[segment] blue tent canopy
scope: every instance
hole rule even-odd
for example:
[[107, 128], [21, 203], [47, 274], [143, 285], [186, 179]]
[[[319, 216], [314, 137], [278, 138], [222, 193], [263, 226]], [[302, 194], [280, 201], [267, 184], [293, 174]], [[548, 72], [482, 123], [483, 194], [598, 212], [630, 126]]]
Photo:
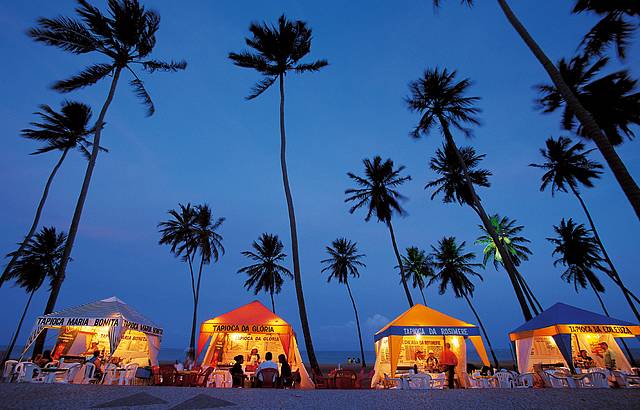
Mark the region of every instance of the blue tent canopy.
[[579, 308], [562, 303], [556, 303], [535, 317], [510, 333], [516, 333], [549, 327], [548, 326], [574, 324], [603, 325], [637, 326], [637, 324], [609, 317]]

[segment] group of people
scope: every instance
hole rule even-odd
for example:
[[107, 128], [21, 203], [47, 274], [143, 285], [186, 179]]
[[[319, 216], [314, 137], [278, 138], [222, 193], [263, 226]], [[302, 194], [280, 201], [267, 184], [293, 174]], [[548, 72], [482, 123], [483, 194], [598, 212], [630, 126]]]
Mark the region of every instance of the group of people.
[[[616, 363], [615, 353], [611, 350], [606, 342], [600, 342], [597, 347], [593, 352], [602, 362], [604, 367], [610, 370], [614, 370], [617, 368]], [[596, 366], [596, 361], [591, 357], [585, 349], [579, 351], [578, 356], [574, 360], [574, 367], [582, 369], [588, 369]]]
[[[454, 352], [451, 349], [451, 344], [446, 342], [439, 358], [435, 356], [435, 352], [432, 350], [428, 350], [428, 356], [424, 357], [424, 352], [420, 351], [416, 353], [416, 360], [422, 364], [422, 369], [427, 372], [432, 373], [444, 371], [447, 376], [447, 382], [448, 388], [453, 389], [455, 386], [455, 369], [458, 364], [458, 359]], [[417, 362], [412, 370], [416, 373], [420, 373], [420, 369]]]
[[[254, 387], [261, 387], [264, 385], [276, 386], [284, 388], [288, 388], [292, 386], [293, 382], [293, 376], [292, 371], [285, 354], [278, 355], [278, 363], [273, 362], [273, 354], [270, 352], [265, 353], [265, 361], [260, 361], [258, 353], [252, 351], [249, 356], [248, 364], [243, 370], [243, 364], [245, 360], [243, 355], [238, 355], [233, 358], [235, 362], [230, 371], [232, 378], [232, 387], [244, 387], [244, 383], [246, 378], [245, 370], [251, 369], [255, 369]], [[269, 372], [264, 371], [268, 369], [273, 369]]]

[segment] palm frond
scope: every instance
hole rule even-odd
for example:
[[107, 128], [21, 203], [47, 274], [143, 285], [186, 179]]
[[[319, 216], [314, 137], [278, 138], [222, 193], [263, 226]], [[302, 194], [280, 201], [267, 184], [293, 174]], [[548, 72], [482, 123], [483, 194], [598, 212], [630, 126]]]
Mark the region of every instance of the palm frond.
[[111, 73], [114, 68], [114, 65], [104, 64], [96, 64], [87, 67], [80, 73], [68, 79], [58, 81], [51, 87], [60, 92], [66, 93], [94, 84]]

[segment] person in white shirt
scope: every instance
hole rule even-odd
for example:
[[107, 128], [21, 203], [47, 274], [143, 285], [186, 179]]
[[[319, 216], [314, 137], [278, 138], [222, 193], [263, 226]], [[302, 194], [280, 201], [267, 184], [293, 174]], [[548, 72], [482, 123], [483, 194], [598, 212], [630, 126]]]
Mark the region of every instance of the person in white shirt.
[[272, 361], [273, 356], [271, 352], [267, 352], [265, 355], [265, 361], [261, 362], [256, 370], [256, 374], [259, 381], [262, 382], [264, 381], [260, 370], [267, 369], [276, 369], [273, 380], [274, 384], [278, 376], [278, 364]]

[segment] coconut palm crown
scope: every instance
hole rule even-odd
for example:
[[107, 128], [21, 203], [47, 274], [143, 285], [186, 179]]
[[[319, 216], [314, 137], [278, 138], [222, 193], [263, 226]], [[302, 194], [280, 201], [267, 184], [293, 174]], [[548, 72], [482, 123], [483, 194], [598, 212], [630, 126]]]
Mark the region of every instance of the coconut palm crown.
[[[527, 261], [532, 252], [525, 244], [530, 243], [528, 239], [520, 235], [525, 226], [519, 225], [515, 225], [517, 220], [512, 220], [505, 216], [501, 217], [497, 214], [493, 214], [490, 219], [492, 224], [504, 246], [511, 256], [511, 260], [518, 267], [523, 261]], [[492, 259], [495, 269], [503, 265], [503, 259], [493, 240], [484, 227], [479, 225], [480, 230], [484, 233], [475, 242], [484, 246], [483, 253], [483, 264], [486, 268], [487, 263]]]
[[320, 262], [325, 265], [321, 272], [328, 272], [327, 282], [331, 282], [332, 278], [342, 284], [347, 283], [349, 276], [356, 278], [360, 276], [358, 268], [367, 266], [360, 260], [366, 255], [358, 253], [357, 244], [345, 238], [338, 238], [332, 242], [331, 246], [325, 247], [329, 257]]

